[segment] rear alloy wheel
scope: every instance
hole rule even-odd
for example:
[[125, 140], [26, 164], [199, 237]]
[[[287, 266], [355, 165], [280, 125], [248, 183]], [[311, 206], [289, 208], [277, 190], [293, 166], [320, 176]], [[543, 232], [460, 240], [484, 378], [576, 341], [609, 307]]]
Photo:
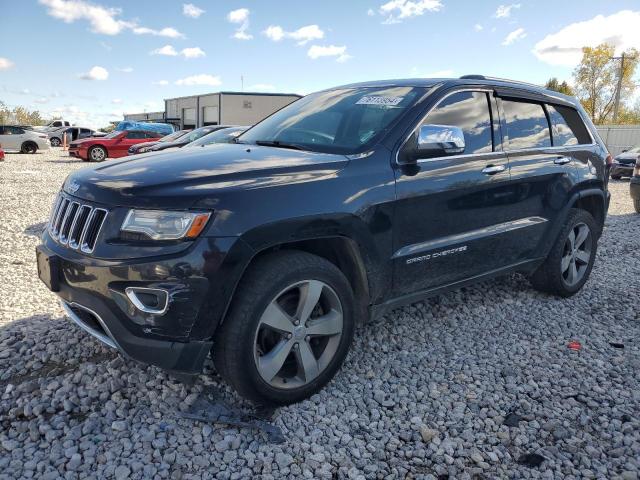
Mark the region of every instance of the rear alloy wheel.
[[99, 146], [94, 146], [89, 149], [88, 153], [88, 157], [90, 161], [96, 162], [100, 162], [104, 161], [107, 157], [107, 153], [105, 149], [103, 147]]
[[243, 396], [256, 403], [264, 405], [285, 405], [305, 399], [318, 391], [329, 382], [344, 360], [352, 340], [354, 328], [353, 293], [347, 280], [338, 268], [323, 258], [303, 252], [282, 251], [262, 257], [251, 267], [237, 288], [230, 311], [216, 334], [213, 350], [214, 363], [220, 375]]
[[60, 138], [54, 137], [50, 139], [50, 142], [51, 146], [55, 147], [59, 147], [61, 144]]
[[589, 212], [579, 209], [572, 209], [563, 228], [545, 261], [530, 278], [532, 285], [538, 290], [564, 297], [568, 297], [578, 292], [587, 280], [591, 271], [596, 256], [598, 231], [595, 220]]
[[24, 142], [21, 147], [21, 152], [24, 154], [35, 154], [37, 151], [37, 145], [33, 142]]

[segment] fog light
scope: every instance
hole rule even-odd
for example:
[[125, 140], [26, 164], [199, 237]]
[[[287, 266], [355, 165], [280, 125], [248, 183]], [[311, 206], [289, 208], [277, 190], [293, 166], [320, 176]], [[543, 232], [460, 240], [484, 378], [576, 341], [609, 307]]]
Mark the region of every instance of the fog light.
[[145, 313], [156, 315], [161, 315], [165, 314], [168, 308], [169, 299], [169, 295], [167, 291], [163, 289], [159, 289], [138, 287], [127, 287], [125, 290], [126, 296], [137, 309]]

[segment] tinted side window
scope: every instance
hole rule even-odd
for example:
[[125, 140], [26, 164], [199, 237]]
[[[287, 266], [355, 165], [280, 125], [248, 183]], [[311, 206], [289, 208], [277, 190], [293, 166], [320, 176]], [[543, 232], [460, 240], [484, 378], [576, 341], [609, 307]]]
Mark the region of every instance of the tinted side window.
[[465, 154], [492, 152], [492, 126], [487, 95], [483, 92], [458, 92], [446, 98], [433, 110], [427, 116], [424, 124], [429, 124], [453, 126], [461, 128], [465, 138]]
[[554, 145], [559, 146], [581, 144], [592, 144], [592, 139], [588, 130], [578, 112], [574, 108], [558, 105], [548, 105], [547, 108], [552, 124], [554, 139]]
[[551, 146], [551, 139], [549, 125], [545, 112], [541, 104], [520, 101], [502, 100], [506, 124], [507, 144], [510, 150], [546, 147]]
[[129, 131], [126, 138], [131, 139], [142, 139], [146, 138], [145, 133], [146, 132], [138, 131]]
[[4, 135], [5, 133], [5, 127], [1, 125], [0, 126], [0, 135]]
[[55, 121], [54, 123], [53, 121], [53, 126], [56, 127], [62, 127], [63, 125], [64, 124], [60, 121]]
[[7, 135], [16, 135], [25, 134], [24, 130], [18, 127], [12, 126], [5, 126], [4, 129], [4, 134]]

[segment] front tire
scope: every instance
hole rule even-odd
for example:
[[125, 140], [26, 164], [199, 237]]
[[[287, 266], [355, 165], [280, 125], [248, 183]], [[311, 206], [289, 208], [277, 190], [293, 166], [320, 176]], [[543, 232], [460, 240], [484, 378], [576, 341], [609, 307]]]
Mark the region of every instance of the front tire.
[[342, 364], [349, 350], [355, 326], [353, 293], [348, 281], [339, 269], [327, 260], [305, 252], [293, 251], [281, 251], [259, 259], [250, 268], [238, 286], [229, 312], [214, 338], [213, 357], [217, 371], [240, 395], [259, 405], [285, 405], [300, 401], [314, 394], [328, 383]]
[[104, 161], [107, 157], [107, 152], [105, 148], [100, 146], [94, 146], [89, 149], [87, 154], [89, 159], [87, 160], [95, 162], [100, 162]]
[[34, 154], [36, 153], [38, 148], [37, 146], [38, 145], [33, 142], [27, 141], [29, 142], [24, 142], [21, 147], [21, 152], [24, 154]]
[[584, 210], [578, 209], [571, 209], [566, 222], [544, 263], [538, 269], [530, 278], [531, 283], [537, 290], [563, 297], [570, 297], [579, 291], [587, 281], [593, 266], [597, 250], [598, 230], [596, 223], [591, 214]]
[[54, 137], [50, 139], [50, 143], [52, 147], [59, 147], [61, 144], [60, 138]]

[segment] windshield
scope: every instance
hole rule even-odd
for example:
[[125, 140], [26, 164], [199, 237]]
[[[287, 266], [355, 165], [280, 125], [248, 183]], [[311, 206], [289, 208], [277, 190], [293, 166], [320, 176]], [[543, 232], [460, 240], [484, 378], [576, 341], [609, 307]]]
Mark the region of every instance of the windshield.
[[425, 90], [421, 88], [409, 87], [356, 87], [319, 92], [309, 95], [291, 104], [267, 118], [237, 138], [240, 143], [254, 143], [297, 148], [328, 153], [353, 154], [366, 147], [393, 125], [400, 115], [413, 105], [416, 99]]
[[122, 131], [114, 130], [114, 131], [106, 135], [104, 138], [114, 138], [120, 134], [122, 133]]
[[158, 142], [167, 142], [175, 140], [184, 135], [188, 132], [184, 130], [181, 130], [165, 136], [159, 139]]
[[213, 130], [217, 130], [216, 127], [201, 127], [190, 132], [185, 135], [178, 140], [182, 143], [190, 143], [200, 138]]
[[635, 146], [633, 147], [626, 152], [630, 153], [640, 153], [640, 146]]
[[186, 147], [190, 147], [201, 146], [218, 143], [232, 143], [236, 137], [246, 130], [249, 127], [232, 127], [228, 128], [224, 128], [210, 133], [188, 144]]

